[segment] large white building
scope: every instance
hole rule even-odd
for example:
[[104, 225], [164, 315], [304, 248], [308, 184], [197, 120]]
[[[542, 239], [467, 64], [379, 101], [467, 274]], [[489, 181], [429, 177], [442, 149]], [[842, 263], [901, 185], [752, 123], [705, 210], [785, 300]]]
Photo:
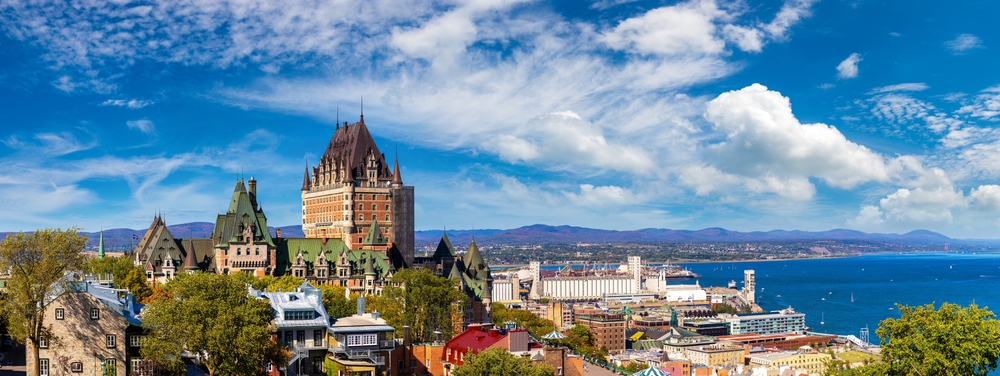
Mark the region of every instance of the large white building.
[[624, 295], [640, 293], [642, 272], [641, 258], [637, 256], [629, 256], [627, 265], [628, 269], [626, 275], [541, 278], [540, 263], [532, 261], [529, 266], [529, 272], [532, 279], [532, 287], [530, 295], [532, 299], [546, 298], [558, 301], [589, 300], [601, 299], [609, 295]]
[[778, 311], [773, 311], [769, 313], [747, 314], [742, 314], [734, 315], [730, 320], [731, 335], [744, 334], [771, 334], [794, 333], [804, 333], [806, 329], [805, 324], [805, 314], [796, 311], [791, 307]]

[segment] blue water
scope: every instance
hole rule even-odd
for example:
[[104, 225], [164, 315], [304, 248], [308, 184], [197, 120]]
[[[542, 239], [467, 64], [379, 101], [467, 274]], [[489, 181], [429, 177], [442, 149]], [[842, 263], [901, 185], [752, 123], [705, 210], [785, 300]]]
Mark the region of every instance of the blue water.
[[[1000, 253], [960, 253], [880, 254], [831, 259], [753, 262], [696, 263], [682, 265], [703, 276], [698, 281], [703, 286], [726, 286], [730, 280], [736, 280], [742, 288], [743, 269], [755, 269], [758, 303], [764, 310], [776, 310], [790, 306], [806, 314], [807, 325], [814, 331], [829, 333], [859, 335], [860, 328], [869, 326], [872, 343], [879, 343], [875, 331], [880, 321], [888, 317], [899, 318], [894, 303], [917, 305], [946, 302], [967, 305], [973, 302], [990, 308], [1000, 315]], [[673, 283], [692, 284], [694, 280], [681, 280]], [[852, 292], [855, 300], [850, 302]]]

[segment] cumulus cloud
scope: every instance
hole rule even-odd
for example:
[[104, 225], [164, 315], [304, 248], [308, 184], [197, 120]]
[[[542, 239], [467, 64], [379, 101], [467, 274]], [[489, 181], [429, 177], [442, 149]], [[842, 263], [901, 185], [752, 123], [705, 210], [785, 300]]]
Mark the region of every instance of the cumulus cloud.
[[862, 60], [861, 56], [857, 53], [853, 53], [847, 57], [847, 58], [837, 65], [838, 77], [842, 79], [849, 79], [857, 77], [858, 73], [859, 73], [858, 64]]
[[694, 0], [674, 6], [653, 9], [640, 16], [623, 20], [615, 28], [604, 33], [601, 40], [612, 48], [645, 54], [668, 55], [702, 54], [707, 55], [718, 54], [724, 52], [725, 42], [716, 35], [716, 21], [730, 16], [714, 2], [710, 0]]
[[641, 174], [648, 174], [655, 164], [651, 155], [648, 151], [636, 146], [617, 144], [608, 142], [601, 128], [594, 124], [586, 121], [573, 111], [552, 113], [532, 120], [526, 129], [517, 135], [507, 134], [499, 135], [480, 145], [482, 149], [495, 153], [509, 162], [526, 162], [546, 164], [576, 165]]
[[759, 179], [758, 190], [771, 191], [792, 197], [810, 198], [815, 189], [807, 178], [816, 177], [835, 187], [850, 188], [867, 181], [888, 181], [892, 168], [886, 162], [884, 157], [863, 146], [850, 141], [835, 128], [825, 124], [802, 124], [793, 116], [789, 99], [756, 83], [741, 90], [724, 93], [708, 103], [705, 118], [726, 135], [726, 140], [710, 146], [707, 151], [719, 169], [725, 172]]
[[988, 185], [982, 185], [976, 188], [972, 189], [969, 195], [972, 207], [979, 210], [994, 211], [1000, 211], [1000, 186], [993, 184]]
[[954, 39], [944, 42], [944, 47], [954, 54], [957, 55], [965, 54], [969, 50], [983, 48], [982, 41], [977, 36], [970, 34], [961, 34]]
[[156, 130], [153, 122], [147, 119], [141, 119], [137, 120], [131, 120], [126, 122], [129, 129], [135, 129], [147, 134], [155, 134]]
[[103, 106], [107, 106], [124, 107], [131, 109], [139, 109], [145, 107], [154, 103], [155, 102], [147, 100], [131, 99], [107, 99], [99, 105]]

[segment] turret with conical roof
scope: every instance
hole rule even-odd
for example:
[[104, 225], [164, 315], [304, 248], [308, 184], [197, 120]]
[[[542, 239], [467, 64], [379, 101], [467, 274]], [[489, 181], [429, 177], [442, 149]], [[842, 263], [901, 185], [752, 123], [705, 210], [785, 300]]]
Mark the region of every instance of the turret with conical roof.
[[309, 173], [309, 169], [308, 162], [305, 168], [304, 177], [301, 191], [309, 191], [311, 184]]
[[398, 162], [398, 156], [395, 160], [393, 170], [393, 178], [392, 183], [393, 185], [402, 186], [403, 182], [402, 183], [400, 168]]

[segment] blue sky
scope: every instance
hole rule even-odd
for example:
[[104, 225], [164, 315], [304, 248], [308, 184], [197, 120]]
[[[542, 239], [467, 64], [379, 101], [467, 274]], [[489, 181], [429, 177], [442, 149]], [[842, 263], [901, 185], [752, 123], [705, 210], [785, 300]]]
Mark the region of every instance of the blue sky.
[[637, 1], [417, 0], [395, 1], [73, 1], [53, 3], [11, 0], [0, 6], [0, 231], [76, 226], [86, 229], [147, 226], [158, 210], [172, 223], [213, 220], [225, 205], [238, 174], [257, 177], [261, 202], [272, 226], [299, 223], [301, 174], [306, 163], [315, 163], [332, 135], [336, 118], [356, 122], [363, 95], [366, 122], [388, 158], [398, 153], [405, 182], [416, 186], [416, 228], [510, 228], [537, 223], [614, 229], [723, 227], [736, 230], [852, 228], [872, 232], [903, 232], [923, 228], [962, 238], [997, 238], [1000, 227], [1000, 70], [1000, 35], [991, 17], [1000, 13], [997, 2], [869, 1]]

